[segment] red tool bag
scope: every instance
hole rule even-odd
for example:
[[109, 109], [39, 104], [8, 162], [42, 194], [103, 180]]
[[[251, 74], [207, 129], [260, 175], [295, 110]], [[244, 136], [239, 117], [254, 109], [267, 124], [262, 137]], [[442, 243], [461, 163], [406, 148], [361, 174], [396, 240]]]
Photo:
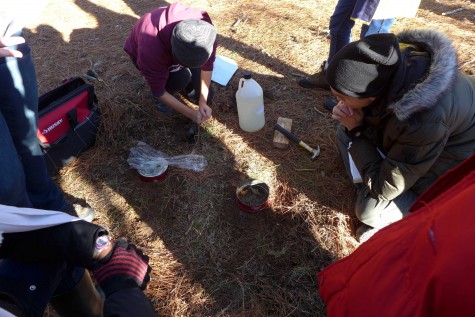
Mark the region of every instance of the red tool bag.
[[60, 86], [40, 96], [39, 101], [39, 115], [37, 136], [41, 145], [49, 171], [51, 175], [55, 174], [59, 169], [69, 164], [80, 154], [92, 146], [95, 142], [100, 120], [100, 112], [97, 106], [97, 99], [92, 85], [86, 83], [81, 77], [75, 77], [66, 81]]

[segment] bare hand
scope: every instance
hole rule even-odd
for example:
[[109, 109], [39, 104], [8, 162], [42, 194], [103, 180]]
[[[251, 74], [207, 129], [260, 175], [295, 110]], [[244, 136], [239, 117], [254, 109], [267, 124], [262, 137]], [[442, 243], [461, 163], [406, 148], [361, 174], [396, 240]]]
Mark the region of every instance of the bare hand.
[[199, 109], [200, 115], [201, 113], [201, 118], [202, 122], [207, 120], [211, 118], [212, 116], [212, 110], [205, 102], [201, 103], [200, 101]]
[[333, 109], [332, 114], [332, 118], [339, 121], [349, 130], [350, 130], [358, 126], [362, 125], [364, 117], [364, 112], [360, 109], [354, 109], [344, 103], [341, 100]]
[[6, 47], [20, 44], [25, 43], [25, 39], [22, 37], [18, 36], [14, 36], [12, 37], [0, 37], [0, 57], [15, 57], [20, 58], [24, 55], [19, 51], [10, 49], [3, 48]]
[[199, 110], [193, 110], [193, 114], [190, 118], [196, 123], [199, 124], [203, 121], [202, 116], [202, 115]]

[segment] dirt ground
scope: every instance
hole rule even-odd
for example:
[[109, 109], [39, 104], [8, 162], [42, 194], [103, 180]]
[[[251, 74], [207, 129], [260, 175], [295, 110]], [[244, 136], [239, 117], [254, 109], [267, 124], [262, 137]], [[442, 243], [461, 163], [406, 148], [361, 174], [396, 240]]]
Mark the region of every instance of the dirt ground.
[[[300, 76], [316, 72], [327, 55], [329, 43], [324, 34], [337, 0], [266, 0], [256, 1], [190, 0], [183, 3], [208, 11], [218, 30], [218, 54], [234, 59], [240, 67], [226, 88], [213, 83], [216, 93], [213, 105], [213, 119], [201, 125], [196, 142], [187, 142], [184, 137], [190, 122], [181, 116], [166, 117], [155, 110], [147, 85], [121, 48], [133, 25], [140, 16], [168, 2], [151, 0], [65, 0], [49, 2], [38, 20], [30, 21], [26, 36], [32, 48], [41, 94], [55, 87], [64, 79], [83, 75], [91, 68], [99, 74], [99, 80], [93, 82], [102, 112], [102, 122], [96, 145], [54, 178], [66, 193], [90, 204], [97, 213], [96, 223], [106, 226], [115, 237], [126, 236], [137, 243], [150, 256], [153, 275], [146, 293], [152, 301], [158, 316], [325, 316], [324, 306], [318, 295], [317, 272], [330, 263], [351, 253], [359, 245], [352, 236], [357, 223], [351, 215], [354, 193], [351, 183], [345, 175], [334, 140], [336, 124], [322, 106], [322, 101], [331, 96], [327, 91], [301, 89], [296, 82]], [[441, 0], [423, 0], [417, 15], [414, 19], [399, 19], [391, 30], [396, 33], [406, 28], [431, 28], [446, 32], [454, 41], [460, 55], [460, 69], [467, 74], [475, 74], [474, 42], [475, 5], [473, 1]], [[170, 156], [197, 154], [205, 157], [209, 166], [200, 173], [171, 166], [166, 181], [153, 183], [141, 182], [136, 172], [127, 165], [129, 151], [138, 141], [142, 141]], [[244, 70], [253, 71], [253, 78], [264, 88], [266, 124], [259, 132], [247, 133], [239, 129], [234, 93]], [[269, 207], [259, 213], [247, 213], [238, 209], [235, 202], [236, 188], [240, 181], [248, 178], [261, 179], [270, 187]], [[317, 160], [311, 162], [309, 153], [292, 144], [285, 150], [272, 147], [274, 126], [279, 116], [293, 119], [292, 131], [312, 146], [320, 145], [321, 153]], [[354, 29], [354, 39], [360, 31], [358, 23]], [[459, 8], [465, 9], [451, 14], [442, 14]], [[49, 309], [45, 316], [54, 316]]]

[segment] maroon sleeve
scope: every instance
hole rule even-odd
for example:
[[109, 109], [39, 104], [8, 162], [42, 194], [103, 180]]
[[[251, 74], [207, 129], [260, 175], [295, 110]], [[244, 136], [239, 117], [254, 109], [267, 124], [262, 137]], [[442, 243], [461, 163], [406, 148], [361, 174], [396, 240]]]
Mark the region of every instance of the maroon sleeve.
[[[212, 24], [211, 19], [207, 13], [196, 9], [190, 8], [180, 3], [175, 3], [167, 7], [160, 7], [146, 14], [137, 22], [125, 44], [124, 49], [145, 78], [154, 96], [161, 96], [165, 92], [165, 88], [169, 75], [169, 67], [173, 65], [170, 40], [174, 26], [182, 20], [191, 19], [200, 19]], [[212, 71], [216, 55], [217, 42], [215, 41], [212, 54], [207, 62], [202, 66], [202, 70], [207, 71]]]
[[165, 8], [161, 7], [142, 16], [133, 29], [123, 49], [128, 53], [132, 60], [146, 80], [154, 96], [161, 96], [165, 91], [165, 87], [168, 77], [168, 69], [172, 62], [170, 45], [168, 36], [169, 30], [163, 24]]

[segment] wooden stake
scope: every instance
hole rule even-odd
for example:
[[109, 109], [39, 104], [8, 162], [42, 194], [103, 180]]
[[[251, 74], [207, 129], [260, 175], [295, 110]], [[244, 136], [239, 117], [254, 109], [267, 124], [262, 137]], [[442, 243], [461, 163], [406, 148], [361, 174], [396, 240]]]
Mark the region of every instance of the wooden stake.
[[[274, 147], [284, 149], [288, 147], [289, 143], [289, 139], [283, 135], [283, 134], [276, 130], [274, 134], [273, 145]], [[292, 123], [292, 119], [281, 117], [279, 117], [277, 121], [277, 125], [278, 124], [285, 128], [286, 130], [291, 131]]]

